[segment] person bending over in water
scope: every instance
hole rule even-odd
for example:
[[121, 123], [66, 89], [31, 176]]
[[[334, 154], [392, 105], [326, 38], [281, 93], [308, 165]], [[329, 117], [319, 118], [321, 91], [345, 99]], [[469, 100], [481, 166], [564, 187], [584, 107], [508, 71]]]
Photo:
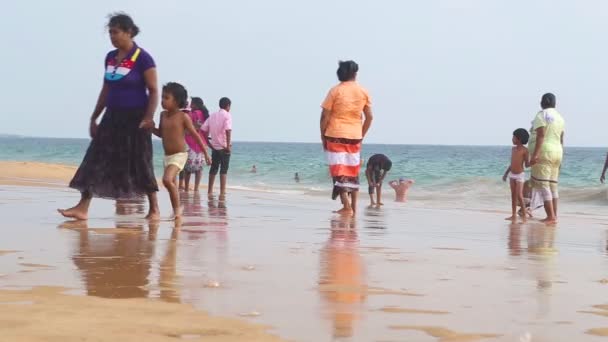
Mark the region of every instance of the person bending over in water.
[[[382, 206], [381, 197], [382, 192], [381, 191], [382, 183], [385, 177], [388, 172], [392, 167], [392, 163], [390, 159], [386, 156], [382, 154], [376, 154], [369, 158], [367, 165], [366, 171], [366, 175], [368, 182], [368, 187], [370, 199], [370, 206]], [[376, 193], [377, 201], [374, 201], [374, 190]]]
[[298, 173], [296, 171], [294, 178], [295, 182], [299, 183], [300, 181], [300, 177]]
[[179, 218], [181, 215], [179, 200], [178, 188], [175, 182], [176, 175], [184, 168], [188, 158], [188, 152], [186, 152], [185, 133], [186, 131], [194, 138], [201, 149], [208, 166], [211, 162], [205, 144], [194, 127], [189, 115], [179, 109], [185, 106], [187, 99], [187, 91], [181, 84], [170, 82], [165, 85], [162, 90], [162, 107], [166, 110], [161, 113], [159, 127], [154, 129], [154, 134], [161, 138], [165, 154], [164, 161], [164, 168], [163, 182], [169, 193], [171, 202], [174, 212], [173, 218]]
[[388, 183], [390, 187], [394, 189], [396, 198], [395, 199], [396, 202], [406, 202], [407, 200], [407, 193], [410, 187], [415, 183], [414, 180], [408, 179], [402, 177], [398, 179], [400, 180], [394, 180]]

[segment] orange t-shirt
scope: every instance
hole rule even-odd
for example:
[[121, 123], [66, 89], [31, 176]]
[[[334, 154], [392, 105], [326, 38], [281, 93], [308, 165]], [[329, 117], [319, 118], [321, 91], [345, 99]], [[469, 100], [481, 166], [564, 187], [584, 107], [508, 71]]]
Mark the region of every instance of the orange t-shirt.
[[325, 136], [336, 138], [358, 139], [362, 139], [362, 113], [365, 106], [371, 107], [371, 100], [368, 92], [355, 81], [349, 81], [340, 83], [331, 89], [322, 105], [323, 108], [331, 112], [329, 123], [325, 132]]

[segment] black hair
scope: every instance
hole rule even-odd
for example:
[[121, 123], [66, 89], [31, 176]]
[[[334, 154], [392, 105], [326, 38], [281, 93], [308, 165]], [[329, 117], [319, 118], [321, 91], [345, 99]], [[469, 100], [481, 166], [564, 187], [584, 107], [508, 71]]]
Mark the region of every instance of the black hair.
[[517, 138], [523, 145], [526, 145], [528, 143], [529, 139], [529, 134], [527, 130], [523, 128], [518, 128], [513, 132], [513, 136]]
[[226, 97], [222, 97], [219, 102], [219, 106], [220, 108], [226, 110], [230, 105], [231, 107], [231, 101], [230, 99]]
[[354, 80], [357, 73], [359, 69], [359, 67], [357, 63], [351, 60], [347, 61], [340, 61], [339, 63], [339, 67], [337, 71], [337, 75], [340, 82], [344, 82]]
[[387, 159], [384, 164], [384, 165], [383, 169], [387, 172], [391, 170], [392, 166], [392, 161]]
[[199, 97], [193, 97], [191, 101], [191, 107], [195, 105], [196, 109], [201, 110], [203, 114], [203, 116], [205, 120], [208, 119], [209, 115], [209, 111], [205, 105], [204, 104], [203, 100]]
[[109, 28], [116, 27], [125, 32], [129, 32], [132, 38], [136, 37], [140, 31], [138, 26], [134, 22], [132, 18], [127, 14], [123, 12], [116, 12], [108, 15], [109, 19], [107, 26]]
[[547, 93], [543, 95], [541, 101], [541, 105], [542, 109], [555, 108], [556, 106], [556, 97], [554, 94], [550, 93]]
[[179, 108], [185, 108], [188, 103], [188, 95], [187, 91], [184, 86], [178, 83], [174, 82], [169, 82], [163, 86], [162, 91], [171, 94], [177, 102]]

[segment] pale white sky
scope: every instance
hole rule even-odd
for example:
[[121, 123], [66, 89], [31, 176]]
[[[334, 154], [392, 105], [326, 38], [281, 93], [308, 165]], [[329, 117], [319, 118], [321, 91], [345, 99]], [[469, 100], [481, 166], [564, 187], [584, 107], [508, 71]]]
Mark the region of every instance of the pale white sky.
[[608, 1], [596, 0], [433, 0], [415, 1], [315, 0], [299, 1], [277, 0], [153, 1], [147, 0], [61, 1], [20, 0], [3, 3], [0, 36], [3, 46], [0, 60], [4, 66], [1, 89], [3, 109], [0, 118], [0, 133], [61, 137], [87, 137], [87, 123], [102, 81], [104, 55], [112, 48], [105, 29], [106, 15], [119, 9], [130, 14], [143, 31], [136, 41], [153, 55], [157, 63], [160, 82], [181, 81], [193, 95], [202, 97], [213, 111], [222, 95], [233, 99], [234, 138], [240, 141], [318, 141], [319, 106], [329, 88], [337, 82], [335, 75], [338, 59], [355, 59], [360, 65], [359, 81], [371, 92], [376, 119], [367, 140], [372, 143], [509, 145], [513, 129], [529, 127], [543, 91], [553, 91], [558, 97], [558, 108], [567, 120], [567, 144], [581, 146], [605, 146], [608, 119], [601, 101], [608, 89], [607, 76]]

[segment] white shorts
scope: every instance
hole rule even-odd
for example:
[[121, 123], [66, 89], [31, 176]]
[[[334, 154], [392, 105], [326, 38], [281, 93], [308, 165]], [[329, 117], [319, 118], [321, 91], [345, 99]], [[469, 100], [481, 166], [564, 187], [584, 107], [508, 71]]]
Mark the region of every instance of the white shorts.
[[180, 152], [182, 153], [178, 153], [171, 155], [165, 155], [164, 160], [164, 166], [165, 168], [169, 166], [170, 165], [174, 165], [178, 167], [179, 171], [182, 171], [187, 162], [188, 158], [188, 152]]
[[525, 181], [525, 172], [523, 172], [518, 174], [510, 173], [509, 175], [509, 179], [514, 180], [518, 183], [524, 183]]

